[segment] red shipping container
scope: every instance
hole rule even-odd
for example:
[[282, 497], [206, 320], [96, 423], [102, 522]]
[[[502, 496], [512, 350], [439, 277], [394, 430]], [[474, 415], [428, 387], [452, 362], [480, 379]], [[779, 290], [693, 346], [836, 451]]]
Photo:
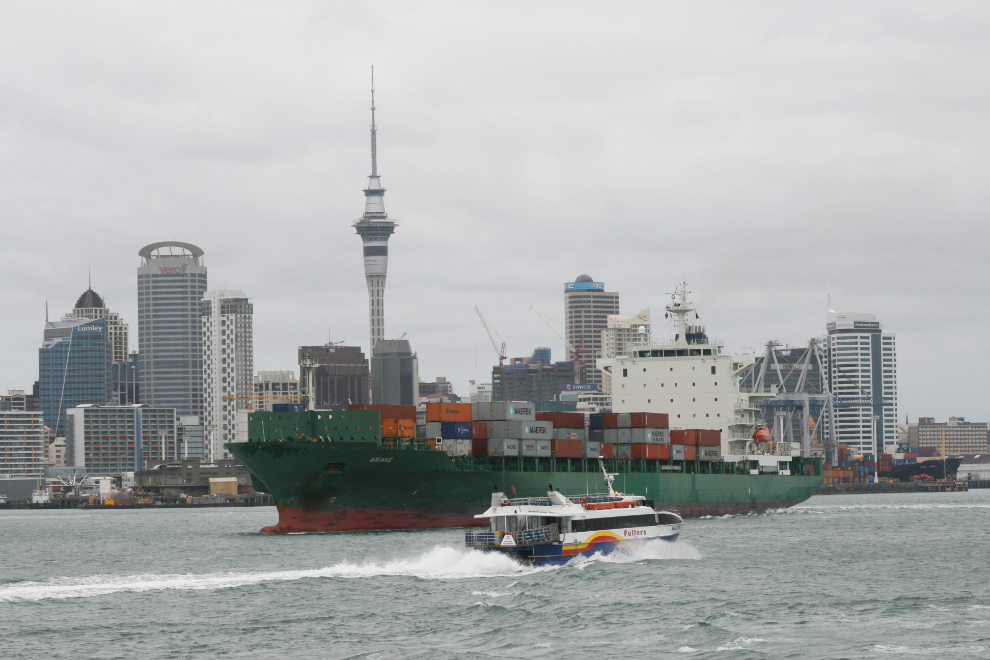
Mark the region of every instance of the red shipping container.
[[631, 457], [634, 459], [656, 459], [660, 458], [659, 447], [668, 447], [668, 457], [669, 455], [669, 446], [656, 444], [632, 444], [631, 449]]
[[608, 429], [618, 429], [618, 413], [603, 413], [603, 428]]
[[685, 445], [684, 450], [684, 460], [692, 461], [697, 459], [697, 447], [692, 445]]
[[682, 430], [670, 430], [670, 444], [679, 445], [685, 445], [686, 431]]
[[670, 443], [687, 446], [698, 446], [699, 431], [695, 429], [689, 429], [687, 430], [670, 430]]
[[704, 429], [698, 431], [698, 446], [721, 446], [721, 430], [716, 430]]
[[556, 417], [554, 424], [554, 428], [575, 428], [579, 429], [585, 427], [585, 415], [582, 413], [566, 412], [555, 413]]
[[919, 453], [915, 453], [911, 452], [913, 453], [905, 453], [905, 459], [909, 459], [913, 458], [916, 459], [919, 457]]
[[472, 439], [477, 440], [487, 440], [487, 424], [484, 422], [472, 422]]
[[392, 419], [384, 419], [381, 421], [382, 429], [382, 438], [394, 438], [398, 437], [398, 425], [396, 420]]
[[554, 455], [559, 458], [581, 458], [583, 451], [583, 441], [579, 439], [551, 439], [551, 447]]
[[600, 446], [600, 457], [604, 459], [609, 459], [613, 458], [614, 454], [614, 443], [607, 443], [603, 442]]
[[660, 445], [654, 445], [657, 449], [657, 458], [661, 460], [670, 460], [670, 444], [662, 444]]
[[662, 413], [649, 413], [641, 412], [630, 414], [632, 428], [659, 428], [664, 429], [669, 428], [669, 418], [668, 414]]
[[426, 403], [426, 422], [432, 422], [455, 421], [472, 421], [472, 406], [469, 404], [455, 404], [435, 402]]
[[486, 457], [488, 454], [488, 443], [487, 439], [472, 439], [472, 455], [475, 457]]
[[554, 412], [536, 412], [535, 417], [536, 421], [544, 422], [548, 422], [553, 424], [555, 428], [560, 426], [557, 422], [557, 417], [558, 413]]

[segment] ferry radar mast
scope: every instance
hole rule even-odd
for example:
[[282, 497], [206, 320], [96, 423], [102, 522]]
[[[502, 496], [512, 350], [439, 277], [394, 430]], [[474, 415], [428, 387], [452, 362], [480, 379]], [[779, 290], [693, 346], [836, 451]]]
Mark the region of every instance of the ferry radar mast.
[[617, 475], [608, 473], [605, 468], [603, 460], [599, 456], [599, 463], [604, 476], [607, 487], [609, 497], [614, 497], [618, 494], [613, 490], [613, 484], [614, 480]]

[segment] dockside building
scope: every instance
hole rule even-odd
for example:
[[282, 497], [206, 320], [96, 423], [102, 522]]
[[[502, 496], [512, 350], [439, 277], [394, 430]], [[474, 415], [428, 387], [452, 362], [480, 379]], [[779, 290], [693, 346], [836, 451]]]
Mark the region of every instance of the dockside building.
[[8, 477], [43, 477], [45, 464], [48, 460], [47, 438], [42, 413], [37, 411], [11, 411], [0, 411], [0, 475]]
[[165, 461], [181, 458], [177, 444], [177, 415], [173, 408], [156, 408], [144, 405], [112, 406], [83, 405], [67, 410], [66, 465], [84, 469], [88, 472], [112, 476], [149, 467]]

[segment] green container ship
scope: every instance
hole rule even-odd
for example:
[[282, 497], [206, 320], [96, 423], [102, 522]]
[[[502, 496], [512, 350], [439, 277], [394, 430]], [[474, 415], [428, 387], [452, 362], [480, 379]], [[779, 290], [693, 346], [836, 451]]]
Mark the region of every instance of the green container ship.
[[[472, 517], [489, 506], [493, 489], [527, 498], [544, 496], [549, 485], [565, 494], [606, 491], [598, 458], [451, 456], [420, 440], [382, 442], [379, 411], [316, 411], [275, 413], [261, 412], [250, 414], [249, 442], [224, 445], [250, 471], [255, 489], [273, 495], [280, 517], [275, 525], [263, 528], [262, 532], [281, 533], [413, 529], [478, 526], [485, 523]], [[823, 481], [821, 459], [779, 456], [777, 473], [760, 473], [758, 463], [746, 460], [730, 461], [689, 461], [642, 459], [608, 459], [603, 462], [607, 472], [616, 473], [615, 486], [620, 492], [643, 496], [658, 508], [676, 511], [683, 517], [716, 516], [757, 512], [792, 506], [809, 498]]]

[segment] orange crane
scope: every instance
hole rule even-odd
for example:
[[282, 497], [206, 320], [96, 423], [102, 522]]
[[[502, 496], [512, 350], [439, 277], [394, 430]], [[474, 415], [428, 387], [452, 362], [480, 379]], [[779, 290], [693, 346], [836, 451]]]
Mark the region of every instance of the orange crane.
[[[475, 309], [484, 327], [490, 341], [498, 357], [499, 363], [499, 369], [503, 368], [504, 359], [507, 359], [506, 352], [506, 346], [503, 338], [500, 349], [492, 336], [492, 332], [486, 319], [476, 304]], [[495, 335], [502, 339], [500, 335], [495, 331]]]

